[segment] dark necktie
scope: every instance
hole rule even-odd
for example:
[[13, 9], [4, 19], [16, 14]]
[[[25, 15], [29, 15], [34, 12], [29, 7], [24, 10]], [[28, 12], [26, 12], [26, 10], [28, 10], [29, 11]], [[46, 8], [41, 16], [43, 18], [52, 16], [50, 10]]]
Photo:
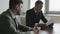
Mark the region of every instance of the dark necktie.
[[17, 27], [16, 18], [14, 18], [14, 20], [16, 28], [17, 30]]
[[39, 13], [36, 13], [36, 19], [39, 15]]

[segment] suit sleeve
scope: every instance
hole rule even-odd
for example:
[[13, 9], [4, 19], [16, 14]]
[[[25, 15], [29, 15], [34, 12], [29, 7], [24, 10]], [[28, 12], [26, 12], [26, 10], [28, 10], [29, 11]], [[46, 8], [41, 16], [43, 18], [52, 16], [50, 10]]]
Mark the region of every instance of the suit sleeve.
[[2, 15], [1, 17], [0, 15], [0, 29], [1, 33], [8, 34], [20, 34], [21, 32], [17, 30], [16, 29], [16, 28], [11, 22], [10, 18], [7, 16], [6, 15]]
[[30, 24], [31, 22], [31, 16], [29, 10], [26, 12], [26, 26], [30, 26], [29, 22]]
[[18, 28], [22, 31], [24, 32], [28, 31], [32, 31], [33, 29], [33, 28], [26, 26], [22, 24], [19, 24]]
[[41, 10], [41, 19], [45, 24], [47, 21], [47, 20], [43, 14]]

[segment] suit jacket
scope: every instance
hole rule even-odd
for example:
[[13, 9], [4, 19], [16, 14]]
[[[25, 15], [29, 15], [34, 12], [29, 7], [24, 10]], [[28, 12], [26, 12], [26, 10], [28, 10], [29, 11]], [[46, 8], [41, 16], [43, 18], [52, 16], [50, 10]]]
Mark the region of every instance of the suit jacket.
[[34, 8], [33, 8], [29, 10], [27, 10], [26, 15], [26, 24], [27, 26], [34, 27], [34, 26], [35, 23], [39, 23], [40, 19], [45, 23], [47, 22], [47, 20], [44, 16], [41, 10], [37, 16], [34, 10]]
[[7, 11], [3, 12], [0, 16], [0, 34], [20, 34], [21, 32], [19, 31], [28, 31], [32, 29], [28, 27], [18, 23], [17, 19], [15, 24], [15, 22], [11, 15], [10, 10], [9, 12], [9, 8]]

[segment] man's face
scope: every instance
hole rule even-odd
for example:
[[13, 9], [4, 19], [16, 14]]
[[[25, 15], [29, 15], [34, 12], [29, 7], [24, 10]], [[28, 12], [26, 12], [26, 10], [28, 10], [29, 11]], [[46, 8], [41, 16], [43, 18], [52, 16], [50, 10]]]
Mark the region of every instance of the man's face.
[[19, 4], [17, 8], [17, 15], [20, 15], [20, 11], [22, 10], [23, 6], [23, 4]]
[[35, 6], [38, 12], [39, 11], [42, 9], [43, 5], [44, 4], [39, 3], [41, 4]]

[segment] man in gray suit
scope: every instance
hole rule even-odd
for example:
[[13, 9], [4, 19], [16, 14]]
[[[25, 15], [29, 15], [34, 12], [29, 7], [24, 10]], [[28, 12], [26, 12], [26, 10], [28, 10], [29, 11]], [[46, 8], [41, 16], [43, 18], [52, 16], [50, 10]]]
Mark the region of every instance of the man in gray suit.
[[18, 15], [20, 15], [21, 5], [22, 4], [23, 4], [22, 0], [10, 0], [9, 3], [9, 9], [1, 14], [0, 17], [0, 34], [20, 34], [22, 30], [23, 31], [27, 31], [34, 30], [34, 32], [38, 32], [38, 29], [35, 30], [35, 29], [28, 27], [18, 23], [18, 21], [17, 21], [15, 16]]

